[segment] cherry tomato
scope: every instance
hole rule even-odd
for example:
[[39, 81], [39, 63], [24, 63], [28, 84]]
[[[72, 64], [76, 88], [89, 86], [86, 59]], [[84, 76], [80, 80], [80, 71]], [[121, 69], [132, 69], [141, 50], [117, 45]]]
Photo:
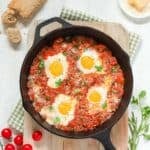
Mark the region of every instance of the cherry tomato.
[[5, 150], [15, 150], [15, 146], [12, 144], [8, 144], [5, 146]]
[[10, 139], [12, 135], [12, 132], [10, 128], [4, 128], [1, 132], [2, 137], [8, 139]]
[[22, 150], [32, 150], [32, 145], [30, 144], [24, 144], [22, 148]]
[[22, 145], [23, 143], [23, 136], [24, 135], [21, 134], [17, 135], [14, 139], [14, 143], [17, 145]]
[[42, 132], [37, 130], [32, 133], [32, 137], [34, 141], [38, 141], [41, 140], [42, 136]]

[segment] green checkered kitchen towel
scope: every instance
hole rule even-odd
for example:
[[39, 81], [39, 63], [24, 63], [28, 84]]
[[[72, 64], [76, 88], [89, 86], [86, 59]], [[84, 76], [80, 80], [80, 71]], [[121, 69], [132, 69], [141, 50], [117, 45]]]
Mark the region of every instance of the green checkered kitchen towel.
[[[23, 131], [23, 124], [24, 116], [24, 112], [21, 101], [19, 101], [12, 113], [9, 119], [8, 118], [8, 122], [9, 126], [21, 132]], [[69, 20], [73, 20], [88, 21], [97, 21], [102, 22], [104, 21], [100, 19], [93, 16], [89, 16], [89, 15], [82, 12], [69, 9], [65, 8], [63, 8], [60, 16], [61, 18]], [[136, 53], [138, 48], [138, 46], [141, 40], [138, 34], [131, 32], [129, 34], [129, 46], [130, 52], [129, 50], [131, 59], [132, 60]]]

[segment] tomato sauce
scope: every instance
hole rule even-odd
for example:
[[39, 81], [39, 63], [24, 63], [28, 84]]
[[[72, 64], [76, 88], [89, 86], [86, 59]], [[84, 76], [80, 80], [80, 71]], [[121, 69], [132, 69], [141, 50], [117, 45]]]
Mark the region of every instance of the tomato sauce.
[[[61, 37], [56, 39], [51, 46], [47, 46], [43, 48], [35, 58], [31, 66], [27, 84], [28, 88], [28, 95], [30, 99], [33, 103], [34, 109], [38, 112], [45, 106], [52, 105], [55, 101], [55, 97], [60, 93], [68, 95], [73, 97], [77, 99], [78, 103], [75, 110], [75, 116], [73, 120], [69, 122], [68, 126], [57, 125], [56, 127], [62, 130], [73, 131], [84, 131], [91, 130], [100, 125], [104, 122], [111, 117], [118, 107], [124, 92], [124, 77], [123, 72], [115, 57], [114, 57], [109, 49], [104, 45], [95, 41], [91, 38], [83, 36], [75, 36], [73, 37], [69, 37], [63, 38]], [[53, 56], [61, 52], [67, 59], [69, 65], [67, 78], [63, 80], [62, 84], [57, 88], [52, 88], [47, 85], [48, 78], [46, 75], [44, 67], [42, 68], [41, 61], [46, 59], [50, 56]], [[111, 80], [110, 87], [108, 91], [107, 100], [109, 108], [105, 110], [92, 114], [88, 113], [88, 102], [86, 96], [89, 88], [96, 85], [101, 85], [105, 83], [107, 77]], [[78, 60], [83, 52], [83, 51], [88, 48], [94, 49], [97, 52], [99, 57], [102, 61], [103, 66], [105, 70], [104, 74], [91, 73], [87, 74], [82, 73], [78, 68], [76, 64]]]

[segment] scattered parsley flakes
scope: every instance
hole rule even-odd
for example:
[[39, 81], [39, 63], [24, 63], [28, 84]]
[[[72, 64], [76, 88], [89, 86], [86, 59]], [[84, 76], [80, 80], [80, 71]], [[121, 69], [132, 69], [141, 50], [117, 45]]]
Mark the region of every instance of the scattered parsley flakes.
[[105, 101], [102, 105], [102, 107], [103, 109], [107, 108], [107, 102]]
[[56, 87], [58, 87], [62, 84], [62, 80], [60, 79], [55, 82]]
[[49, 110], [52, 111], [53, 110], [53, 106], [49, 106]]
[[61, 118], [57, 117], [55, 118], [54, 118], [53, 122], [55, 123], [53, 124], [57, 124], [60, 123], [60, 119]]
[[41, 59], [39, 63], [39, 67], [38, 65], [39, 69], [43, 69], [44, 67], [44, 60]]
[[102, 71], [103, 67], [101, 66], [95, 66], [96, 70], [100, 72]]

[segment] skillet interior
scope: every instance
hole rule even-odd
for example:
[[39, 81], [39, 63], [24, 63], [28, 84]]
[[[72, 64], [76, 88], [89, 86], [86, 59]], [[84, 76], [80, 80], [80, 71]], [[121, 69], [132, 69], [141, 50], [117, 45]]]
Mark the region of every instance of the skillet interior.
[[[23, 105], [25, 109], [32, 117], [39, 124], [44, 128], [50, 132], [61, 136], [72, 138], [81, 138], [92, 137], [103, 132], [107, 129], [111, 128], [121, 117], [125, 111], [128, 106], [131, 97], [133, 84], [133, 80], [132, 73], [129, 60], [129, 57], [115, 41], [105, 34], [95, 29], [89, 27], [77, 26], [70, 26], [72, 27], [68, 27], [60, 29], [55, 30], [49, 33], [38, 41], [35, 41], [35, 42], [27, 54], [24, 60], [21, 71], [20, 78], [20, 88], [22, 97]], [[30, 103], [29, 98], [27, 94], [27, 79], [29, 74], [29, 70], [33, 60], [36, 56], [37, 54], [44, 46], [52, 44], [54, 39], [61, 36], [71, 36], [73, 35], [82, 35], [91, 37], [97, 41], [102, 43], [106, 45], [112, 51], [112, 55], [116, 57], [124, 73], [125, 80], [124, 93], [121, 102], [117, 111], [113, 114], [111, 118], [95, 129], [91, 131], [85, 132], [65, 132], [54, 127], [50, 125], [41, 118], [41, 117], [34, 109], [31, 102]]]

